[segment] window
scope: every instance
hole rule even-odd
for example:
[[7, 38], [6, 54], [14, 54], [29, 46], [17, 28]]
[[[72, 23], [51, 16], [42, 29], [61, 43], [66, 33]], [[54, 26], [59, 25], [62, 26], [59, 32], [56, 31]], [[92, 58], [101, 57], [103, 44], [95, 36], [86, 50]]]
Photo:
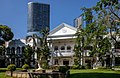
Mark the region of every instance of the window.
[[71, 50], [71, 46], [67, 46], [67, 50]]
[[15, 54], [15, 47], [12, 47], [11, 50], [11, 54]]
[[65, 47], [63, 46], [61, 46], [61, 50], [65, 50]]
[[120, 49], [120, 42], [117, 42], [115, 45], [115, 49]]
[[55, 60], [54, 64], [57, 65], [58, 65], [58, 59], [55, 59]]
[[11, 58], [11, 64], [15, 64], [15, 58]]
[[58, 50], [58, 46], [56, 46], [55, 45], [54, 50]]
[[63, 60], [63, 65], [69, 65], [69, 60]]
[[20, 47], [17, 47], [17, 54], [20, 54]]
[[115, 65], [118, 66], [120, 65], [120, 57], [115, 57]]
[[22, 53], [25, 53], [24, 49], [26, 48], [24, 47], [22, 47]]
[[7, 50], [7, 54], [10, 54], [10, 48], [8, 46]]
[[15, 59], [18, 61], [16, 61], [17, 63], [18, 68], [20, 65], [21, 60], [20, 62], [21, 59], [19, 58]]

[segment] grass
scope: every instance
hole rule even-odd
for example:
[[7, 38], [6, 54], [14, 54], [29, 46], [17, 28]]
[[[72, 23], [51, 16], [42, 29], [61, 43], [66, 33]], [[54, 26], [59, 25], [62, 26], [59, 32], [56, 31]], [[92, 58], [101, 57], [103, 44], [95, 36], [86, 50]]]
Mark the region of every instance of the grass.
[[[0, 70], [9, 70], [6, 68], [0, 68]], [[22, 70], [22, 68], [16, 68], [16, 70]]]
[[97, 70], [90, 69], [86, 70], [70, 70], [70, 76], [67, 78], [120, 78], [120, 71], [106, 70]]
[[[13, 78], [11, 77], [6, 77], [5, 75], [5, 71], [7, 71], [7, 68], [0, 68], [0, 72], [1, 70], [0, 74], [0, 78]], [[16, 70], [21, 70], [21, 68], [17, 68]]]
[[5, 76], [5, 72], [0, 72], [0, 78], [13, 78], [11, 77], [7, 77]]
[[[105, 70], [97, 70], [89, 69], [85, 69], [83, 70], [70, 70], [70, 76], [67, 78], [120, 78], [120, 71], [107, 70], [103, 69]], [[13, 78], [11, 77], [7, 77], [5, 76], [5, 72], [0, 72], [0, 78]], [[0, 67], [0, 69], [1, 69], [1, 68]]]

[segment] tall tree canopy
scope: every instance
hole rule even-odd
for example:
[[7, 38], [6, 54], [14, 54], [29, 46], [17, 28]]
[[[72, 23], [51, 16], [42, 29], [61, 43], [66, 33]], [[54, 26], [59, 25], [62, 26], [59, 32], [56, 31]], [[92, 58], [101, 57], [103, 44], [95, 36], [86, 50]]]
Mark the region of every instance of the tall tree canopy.
[[119, 42], [118, 40], [120, 39], [120, 0], [100, 0], [97, 4], [97, 5], [92, 8], [95, 12], [96, 10], [96, 12], [99, 16], [99, 18], [103, 18], [105, 22], [104, 25], [106, 25], [107, 28], [110, 34], [111, 38], [114, 42], [115, 44]]
[[[84, 21], [88, 22], [84, 25], [84, 29], [83, 27], [80, 27], [77, 32], [76, 35], [77, 36], [76, 43], [74, 50], [75, 50], [76, 56], [78, 56], [78, 58], [81, 58], [82, 56], [81, 52], [82, 54], [86, 48], [89, 50], [90, 50], [90, 55], [94, 57], [99, 57], [99, 62], [101, 58], [105, 56], [107, 52], [113, 55], [111, 51], [112, 45], [114, 45], [115, 47], [113, 48], [116, 48], [115, 43], [119, 43], [120, 35], [120, 1], [118, 0], [101, 0], [97, 2], [96, 6], [94, 6], [90, 8], [85, 8], [85, 7], [81, 9], [85, 12], [81, 15], [84, 17]], [[88, 46], [92, 46], [88, 48], [87, 48]]]
[[0, 36], [1, 40], [8, 41], [12, 39], [14, 35], [13, 34], [13, 33], [9, 27], [4, 25], [0, 25]]
[[0, 25], [0, 54], [2, 54], [3, 55], [5, 51], [5, 46], [4, 48], [5, 44], [4, 46], [6, 40], [7, 41], [8, 41], [12, 39], [14, 35], [13, 34], [13, 33], [9, 27], [4, 25]]

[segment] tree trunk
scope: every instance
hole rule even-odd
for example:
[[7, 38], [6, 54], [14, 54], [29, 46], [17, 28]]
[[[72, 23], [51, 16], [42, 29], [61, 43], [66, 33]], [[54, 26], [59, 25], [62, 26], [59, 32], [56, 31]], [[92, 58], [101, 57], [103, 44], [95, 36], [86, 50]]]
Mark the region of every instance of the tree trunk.
[[13, 71], [9, 71], [11, 72], [11, 78], [13, 74]]
[[38, 69], [36, 70], [42, 70], [43, 68], [41, 66], [41, 57], [38, 61]]

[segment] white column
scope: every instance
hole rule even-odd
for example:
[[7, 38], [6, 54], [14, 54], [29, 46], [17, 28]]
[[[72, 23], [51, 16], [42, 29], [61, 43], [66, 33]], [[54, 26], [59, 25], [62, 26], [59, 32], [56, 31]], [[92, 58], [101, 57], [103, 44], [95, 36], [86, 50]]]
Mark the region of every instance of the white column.
[[104, 66], [106, 66], [106, 60], [104, 60]]
[[112, 60], [112, 66], [115, 66], [115, 57], [113, 57]]
[[50, 60], [49, 65], [53, 65], [53, 52], [52, 47], [53, 47], [52, 43], [52, 39], [48, 44], [49, 48], [50, 48], [51, 56]]

